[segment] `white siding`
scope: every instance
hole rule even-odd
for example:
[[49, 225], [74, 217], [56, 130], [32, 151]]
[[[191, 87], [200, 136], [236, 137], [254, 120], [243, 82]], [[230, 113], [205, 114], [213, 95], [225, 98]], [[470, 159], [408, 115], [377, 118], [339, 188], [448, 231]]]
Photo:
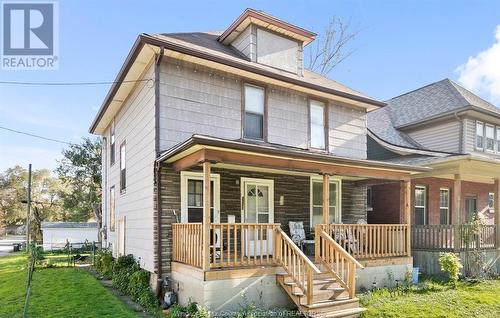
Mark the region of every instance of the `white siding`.
[[205, 68], [193, 68], [191, 64], [181, 63], [177, 64], [172, 60], [166, 58], [161, 66], [160, 106], [160, 149], [165, 150], [180, 142], [187, 140], [194, 134], [200, 134], [229, 139], [238, 139], [241, 135], [241, 83], [239, 79], [224, 73], [212, 72]]
[[[140, 262], [142, 267], [150, 271], [154, 271], [154, 256], [153, 227], [154, 199], [153, 195], [154, 187], [155, 133], [154, 86], [149, 82], [141, 82], [135, 88], [115, 118], [115, 134], [116, 138], [115, 149], [115, 163], [110, 167], [107, 159], [106, 167], [103, 171], [103, 176], [108, 178], [102, 183], [107, 186], [103, 191], [103, 205], [106, 222], [109, 222], [109, 188], [115, 185], [115, 232], [110, 232], [109, 224], [106, 224], [108, 231], [108, 242], [112, 244], [116, 257], [118, 220], [126, 215], [126, 241], [125, 250], [126, 254], [133, 254]], [[120, 194], [120, 145], [126, 140], [126, 177], [127, 183], [125, 192]], [[154, 69], [151, 65], [143, 78], [154, 78]], [[110, 127], [104, 133], [109, 145], [110, 138]], [[108, 145], [106, 153], [103, 158], [108, 159], [110, 148]]]
[[367, 139], [366, 116], [365, 110], [348, 107], [332, 104], [330, 102], [329, 109], [329, 149], [330, 153], [340, 156], [362, 159], [367, 159]]
[[448, 122], [431, 125], [420, 128], [408, 132], [409, 136], [425, 147], [434, 150], [453, 152], [460, 152], [460, 122], [454, 120]]
[[231, 46], [232, 46], [241, 53], [247, 57], [251, 61], [256, 62], [256, 29], [254, 25], [250, 25], [235, 39], [231, 42]]
[[[241, 92], [244, 80], [238, 77], [206, 68], [200, 67], [194, 68], [192, 64], [182, 62], [171, 59], [165, 59], [161, 67], [160, 104], [160, 150], [166, 150], [179, 143], [188, 139], [194, 134], [202, 134], [231, 140], [240, 139], [242, 132], [241, 111], [242, 107]], [[308, 96], [294, 91], [267, 85], [268, 142], [307, 149], [308, 144]], [[366, 114], [364, 110], [329, 104], [329, 123], [330, 131], [329, 136], [330, 152], [335, 155], [366, 159]]]
[[299, 53], [301, 52], [299, 43], [284, 37], [258, 28], [257, 31], [257, 62], [298, 74], [299, 70]]

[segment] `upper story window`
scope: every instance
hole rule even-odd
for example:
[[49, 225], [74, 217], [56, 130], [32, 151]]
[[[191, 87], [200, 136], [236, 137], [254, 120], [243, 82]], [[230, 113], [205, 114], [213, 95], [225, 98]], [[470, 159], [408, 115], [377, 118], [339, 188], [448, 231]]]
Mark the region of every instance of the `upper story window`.
[[497, 152], [500, 152], [500, 127], [497, 127], [496, 130], [496, 140], [497, 148]]
[[441, 225], [445, 225], [450, 224], [450, 190], [447, 188], [441, 188], [440, 191], [440, 223]]
[[114, 120], [111, 125], [110, 142], [110, 165], [113, 165], [115, 162], [115, 127]]
[[265, 117], [264, 119], [265, 111], [265, 92], [264, 88], [259, 87], [251, 85], [245, 84], [244, 87], [244, 138], [257, 139], [264, 139], [264, 125]]
[[120, 191], [123, 192], [126, 190], [126, 144], [127, 143], [123, 142], [120, 147]]
[[424, 186], [416, 186], [415, 189], [415, 224], [418, 225], [425, 225], [426, 223], [426, 218], [427, 210], [426, 212], [427, 202], [427, 194], [426, 187]]
[[495, 149], [495, 127], [491, 125], [486, 125], [486, 150], [490, 151], [494, 151]]
[[110, 189], [109, 196], [109, 230], [112, 232], [116, 231], [115, 230], [115, 188], [113, 185]]
[[484, 149], [484, 124], [481, 122], [476, 122], [476, 148], [481, 150]]
[[310, 102], [310, 148], [324, 149], [326, 148], [325, 127], [325, 104], [321, 102], [312, 100]]

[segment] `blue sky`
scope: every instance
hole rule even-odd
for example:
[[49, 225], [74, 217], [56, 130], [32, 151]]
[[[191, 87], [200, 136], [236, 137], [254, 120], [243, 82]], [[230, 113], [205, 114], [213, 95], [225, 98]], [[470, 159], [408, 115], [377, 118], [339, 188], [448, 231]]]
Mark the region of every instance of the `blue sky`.
[[[59, 1], [59, 69], [55, 71], [0, 71], [0, 81], [62, 82], [101, 81], [113, 80], [137, 35], [142, 32], [214, 31], [224, 29], [247, 7], [263, 10], [292, 23], [320, 33], [333, 15], [351, 20], [353, 26], [362, 31], [352, 45], [355, 53], [331, 73], [332, 78], [376, 98], [383, 100], [421, 86], [447, 77], [462, 82], [482, 96], [500, 105], [500, 28], [495, 39], [495, 33], [500, 21], [500, 1], [255, 1], [88, 1]], [[83, 136], [87, 136], [88, 128], [108, 89], [108, 85], [64, 87], [9, 86], [0, 84], [0, 125], [70, 142], [77, 142]], [[54, 168], [64, 145], [32, 138], [0, 130], [0, 171], [16, 164], [26, 165], [31, 161], [35, 168]]]

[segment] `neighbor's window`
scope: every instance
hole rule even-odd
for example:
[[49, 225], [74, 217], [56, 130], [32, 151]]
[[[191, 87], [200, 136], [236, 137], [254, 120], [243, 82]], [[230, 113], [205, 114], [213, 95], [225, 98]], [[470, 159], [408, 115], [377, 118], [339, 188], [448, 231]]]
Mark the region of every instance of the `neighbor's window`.
[[450, 190], [447, 188], [441, 188], [440, 191], [440, 224], [443, 225], [450, 224]]
[[496, 127], [496, 138], [497, 148], [497, 152], [500, 152], [500, 127]]
[[[322, 224], [323, 190], [323, 184], [322, 179], [317, 179], [311, 179], [311, 222], [311, 227], [313, 227], [317, 224]], [[338, 204], [340, 196], [340, 182], [335, 180], [336, 181], [330, 181], [329, 192], [330, 192], [329, 203], [329, 223], [340, 222], [340, 213]]]
[[476, 148], [482, 150], [484, 147], [484, 124], [480, 122], [476, 122]]
[[244, 97], [244, 137], [254, 139], [263, 139], [264, 135], [264, 114], [265, 92], [263, 88], [251, 85], [244, 85], [245, 94]]
[[488, 198], [488, 206], [490, 211], [494, 211], [494, 193], [489, 193]]
[[114, 120], [111, 125], [110, 142], [110, 165], [113, 165], [115, 162], [115, 127]]
[[486, 150], [490, 151], [494, 151], [495, 147], [495, 130], [494, 126], [490, 125], [486, 125]]
[[115, 188], [113, 185], [110, 189], [109, 196], [109, 227], [110, 231], [114, 232], [115, 230]]
[[373, 211], [373, 192], [372, 187], [367, 187], [367, 210], [369, 211]]
[[120, 190], [121, 192], [125, 191], [126, 187], [126, 146], [125, 142], [123, 142], [120, 147]]
[[325, 149], [325, 104], [317, 101], [311, 100], [310, 103], [310, 145], [312, 148]]
[[424, 186], [417, 186], [415, 189], [415, 224], [418, 225], [422, 225], [426, 224], [426, 187]]

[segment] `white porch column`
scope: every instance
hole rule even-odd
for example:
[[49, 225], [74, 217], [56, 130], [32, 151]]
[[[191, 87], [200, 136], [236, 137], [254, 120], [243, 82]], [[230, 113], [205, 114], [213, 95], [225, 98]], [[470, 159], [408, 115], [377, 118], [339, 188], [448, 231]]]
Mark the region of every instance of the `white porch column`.
[[204, 271], [208, 271], [210, 267], [210, 219], [211, 189], [210, 184], [211, 166], [210, 162], [207, 161], [203, 163], [203, 183], [204, 187], [203, 194], [203, 217], [202, 230], [203, 236], [202, 243], [203, 241], [202, 254], [202, 268]]
[[323, 219], [322, 217], [323, 222], [321, 223], [325, 224], [329, 224], [329, 211], [330, 201], [329, 194], [330, 178], [328, 174], [324, 174], [323, 177], [323, 195], [322, 200], [323, 198], [322, 205], [322, 211]]

